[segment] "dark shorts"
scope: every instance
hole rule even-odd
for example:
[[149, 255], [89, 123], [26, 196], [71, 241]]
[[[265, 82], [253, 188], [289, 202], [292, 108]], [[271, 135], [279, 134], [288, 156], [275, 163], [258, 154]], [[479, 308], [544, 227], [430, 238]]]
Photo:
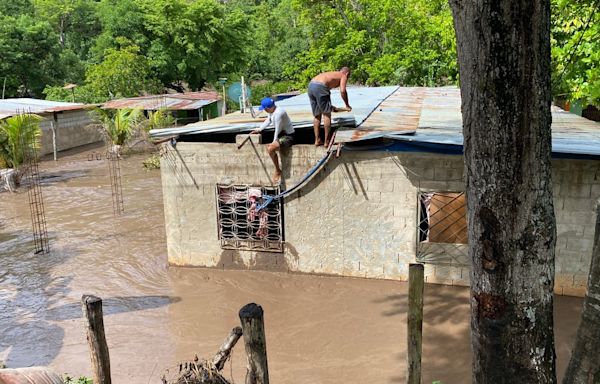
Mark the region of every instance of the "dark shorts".
[[308, 86], [308, 95], [310, 100], [313, 116], [317, 116], [323, 113], [331, 113], [332, 109], [330, 91], [328, 87], [322, 83], [318, 82], [311, 81]]
[[294, 142], [294, 139], [293, 134], [291, 135], [284, 133], [280, 135], [277, 141], [279, 142], [280, 147], [285, 148], [292, 146]]

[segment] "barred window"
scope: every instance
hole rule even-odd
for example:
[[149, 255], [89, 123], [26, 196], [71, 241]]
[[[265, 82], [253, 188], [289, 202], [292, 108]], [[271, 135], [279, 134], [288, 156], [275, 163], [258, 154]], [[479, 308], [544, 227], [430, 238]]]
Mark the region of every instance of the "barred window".
[[231, 249], [276, 252], [283, 252], [283, 244], [284, 240], [282, 222], [282, 202], [276, 199], [270, 202], [265, 208], [261, 209], [261, 205], [265, 202], [266, 196], [276, 196], [279, 192], [279, 187], [272, 187], [241, 185], [229, 185], [217, 184], [216, 188], [217, 200], [217, 213], [218, 235], [222, 248]]
[[424, 192], [420, 194], [420, 207], [419, 238], [419, 242], [439, 243], [468, 244], [466, 213], [466, 201], [464, 192]]

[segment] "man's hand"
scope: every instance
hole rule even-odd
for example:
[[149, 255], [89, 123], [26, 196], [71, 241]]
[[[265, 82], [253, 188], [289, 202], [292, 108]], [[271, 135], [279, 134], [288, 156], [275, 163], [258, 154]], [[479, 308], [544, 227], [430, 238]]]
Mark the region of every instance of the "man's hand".
[[353, 109], [350, 107], [345, 107], [343, 108], [332, 106], [332, 111], [335, 112], [349, 112]]

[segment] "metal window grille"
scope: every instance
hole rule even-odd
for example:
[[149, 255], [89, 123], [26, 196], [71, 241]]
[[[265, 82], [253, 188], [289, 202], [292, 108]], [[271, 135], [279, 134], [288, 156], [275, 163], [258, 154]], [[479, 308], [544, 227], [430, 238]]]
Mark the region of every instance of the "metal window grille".
[[227, 185], [217, 184], [216, 189], [218, 234], [222, 249], [230, 249], [273, 252], [283, 252], [283, 244], [284, 240], [282, 206], [281, 201], [275, 200], [259, 213], [256, 208], [263, 200], [263, 196], [279, 194], [279, 187], [272, 187], [241, 185]]
[[417, 231], [418, 235], [417, 242], [417, 260], [428, 263], [468, 265], [468, 240], [466, 212], [467, 213], [466, 201], [464, 192], [419, 192], [418, 221]]

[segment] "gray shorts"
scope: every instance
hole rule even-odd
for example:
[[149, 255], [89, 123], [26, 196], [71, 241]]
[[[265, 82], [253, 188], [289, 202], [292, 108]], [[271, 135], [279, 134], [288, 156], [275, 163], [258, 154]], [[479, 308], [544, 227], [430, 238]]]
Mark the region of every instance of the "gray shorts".
[[292, 135], [290, 135], [286, 133], [281, 133], [283, 134], [280, 134], [277, 140], [278, 141], [281, 148], [285, 148], [290, 147], [293, 145], [294, 141], [293, 133]]
[[319, 82], [311, 81], [308, 86], [308, 94], [310, 101], [313, 115], [315, 117], [324, 113], [331, 113], [332, 109], [330, 91], [327, 86]]

